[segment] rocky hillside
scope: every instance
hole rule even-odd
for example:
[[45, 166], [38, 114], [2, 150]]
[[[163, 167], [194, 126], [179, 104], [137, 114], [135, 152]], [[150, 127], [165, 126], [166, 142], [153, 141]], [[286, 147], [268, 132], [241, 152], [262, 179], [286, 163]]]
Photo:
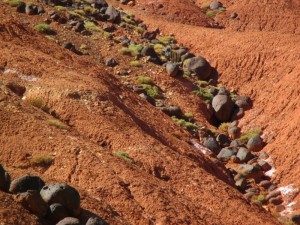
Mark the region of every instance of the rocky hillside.
[[[227, 52], [232, 57], [224, 57], [230, 61], [236, 56], [235, 64], [219, 59], [217, 51], [208, 52], [208, 47], [226, 50], [234, 40], [229, 38], [230, 29], [220, 30], [214, 29], [229, 26], [207, 15], [208, 8], [198, 7], [192, 1], [176, 12], [174, 2], [107, 2], [102, 0], [92, 1], [42, 1], [26, 2], [10, 0], [0, 3], [0, 74], [1, 80], [0, 99], [0, 147], [1, 151], [0, 162], [3, 167], [0, 171], [0, 198], [5, 204], [0, 206], [0, 220], [7, 224], [71, 224], [115, 224], [280, 224], [279, 219], [287, 223], [298, 222], [298, 216], [287, 212], [287, 206], [295, 198], [297, 191], [291, 196], [286, 195], [285, 183], [273, 178], [272, 170], [277, 169], [276, 152], [269, 150], [278, 140], [262, 121], [265, 112], [259, 111], [263, 95], [268, 92], [267, 86], [262, 92], [256, 91], [262, 78], [257, 78], [258, 72], [253, 74], [252, 56], [241, 58], [232, 54], [234, 48]], [[246, 72], [245, 78], [238, 79], [229, 72], [233, 65]], [[288, 40], [276, 39], [267, 44], [283, 44], [294, 39], [298, 41], [298, 36], [291, 36]], [[186, 14], [189, 19], [179, 27], [175, 17]], [[264, 42], [260, 42], [256, 48], [261, 56]], [[292, 94], [297, 90], [297, 79], [293, 80]], [[63, 216], [55, 217], [55, 210], [64, 211]], [[290, 58], [289, 65], [295, 65], [296, 58]], [[247, 37], [251, 47], [257, 43], [249, 41], [252, 37]], [[38, 180], [38, 185], [32, 185], [33, 178]], [[246, 38], [244, 34], [238, 32], [239, 38]], [[264, 34], [265, 41], [270, 39], [270, 35]], [[75, 200], [70, 208], [69, 198]], [[277, 57], [266, 51], [265, 60], [268, 54]], [[223, 42], [215, 41], [223, 37]], [[266, 62], [259, 60], [264, 67]]]

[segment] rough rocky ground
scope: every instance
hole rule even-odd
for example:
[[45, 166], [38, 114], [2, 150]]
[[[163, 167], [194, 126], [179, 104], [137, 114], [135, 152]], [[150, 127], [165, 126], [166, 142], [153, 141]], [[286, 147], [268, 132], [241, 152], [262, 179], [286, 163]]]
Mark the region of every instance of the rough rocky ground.
[[[139, 98], [112, 75], [113, 71], [106, 72], [107, 68], [87, 56], [78, 56], [49, 41], [31, 28], [34, 21], [43, 20], [38, 17], [33, 18], [24, 16], [23, 20], [12, 9], [1, 3], [0, 8], [0, 31], [1, 64], [12, 71], [1, 74], [1, 82], [14, 81], [31, 88], [27, 97], [39, 95], [58, 116], [63, 121], [69, 125], [70, 129], [62, 130], [49, 125], [46, 120], [52, 117], [41, 110], [31, 106], [6, 88], [1, 88], [1, 140], [1, 162], [14, 178], [26, 173], [38, 174], [45, 180], [67, 182], [77, 187], [81, 194], [84, 208], [102, 217], [111, 224], [278, 224], [276, 220], [260, 208], [249, 204], [236, 189], [225, 183], [232, 183], [217, 167], [200, 153], [194, 150], [186, 143], [191, 137], [188, 133], [180, 129], [164, 114]], [[299, 36], [291, 33], [283, 34], [275, 32], [269, 33], [254, 31], [242, 33], [229, 30], [216, 30], [168, 22], [163, 18], [158, 19], [142, 12], [139, 16], [152, 26], [157, 26], [165, 33], [174, 33], [179, 41], [190, 47], [194, 52], [205, 56], [220, 72], [221, 82], [251, 96], [254, 100], [254, 108], [248, 112], [242, 122], [245, 129], [249, 126], [261, 126], [265, 128], [265, 133], [275, 140], [266, 147], [274, 161], [274, 165], [277, 170], [276, 179], [283, 185], [292, 184], [299, 185], [295, 179], [297, 172], [297, 145], [299, 122], [298, 117], [299, 63], [298, 46], [291, 50], [291, 43], [299, 43]], [[5, 224], [21, 224], [28, 220], [27, 224], [38, 224], [37, 219], [28, 214], [16, 204], [12, 203], [11, 197], [1, 192], [1, 199], [8, 199], [10, 209], [11, 217], [4, 212], [0, 214], [1, 222]], [[46, 169], [31, 166], [30, 159], [37, 155], [52, 155], [55, 159], [53, 165]], [[112, 152], [127, 151], [136, 163], [131, 164], [117, 157]], [[165, 85], [178, 87], [179, 84], [166, 78]], [[177, 102], [194, 101], [195, 96], [183, 96], [186, 98]], [[102, 54], [107, 57], [112, 51], [102, 49]], [[197, 119], [204, 122], [205, 118], [198, 112]], [[76, 100], [74, 93], [80, 93], [81, 98]], [[79, 43], [85, 42], [84, 38], [78, 39]], [[26, 220], [17, 215], [23, 214]], [[156, 80], [162, 79], [157, 74]], [[29, 80], [37, 77], [36, 81]]]

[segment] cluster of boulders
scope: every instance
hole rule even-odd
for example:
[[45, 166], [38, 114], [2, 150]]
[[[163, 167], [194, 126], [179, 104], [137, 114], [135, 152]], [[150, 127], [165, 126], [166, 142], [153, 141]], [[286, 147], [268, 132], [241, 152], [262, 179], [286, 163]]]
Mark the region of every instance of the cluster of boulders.
[[76, 189], [64, 183], [46, 184], [40, 177], [32, 175], [26, 175], [11, 181], [8, 172], [7, 173], [0, 163], [0, 190], [13, 194], [16, 201], [20, 203], [25, 208], [40, 218], [43, 218], [52, 224], [61, 225], [83, 225], [83, 221], [87, 225], [102, 225], [107, 224], [104, 220], [99, 217], [92, 217], [87, 220], [82, 219], [82, 211], [80, 205], [80, 195]]
[[24, 3], [26, 2], [20, 1], [18, 5], [16, 7], [17, 12], [29, 14], [27, 15], [36, 15], [43, 14], [45, 11], [43, 7], [39, 5], [36, 5], [32, 3], [26, 3], [28, 4]]

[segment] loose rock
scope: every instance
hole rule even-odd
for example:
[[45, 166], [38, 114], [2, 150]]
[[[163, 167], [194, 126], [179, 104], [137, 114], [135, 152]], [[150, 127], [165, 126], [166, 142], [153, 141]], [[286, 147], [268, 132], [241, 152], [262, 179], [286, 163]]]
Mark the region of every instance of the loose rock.
[[174, 77], [176, 76], [179, 70], [179, 65], [175, 63], [168, 62], [166, 65], [166, 70], [169, 76]]
[[226, 122], [230, 120], [234, 105], [230, 97], [226, 95], [219, 95], [219, 94], [215, 96], [212, 101], [212, 106], [214, 110], [214, 114], [217, 119], [222, 122]]
[[67, 217], [57, 223], [56, 225], [81, 225], [80, 221], [76, 218], [71, 217]]
[[212, 10], [216, 10], [223, 6], [224, 5], [220, 2], [211, 2], [210, 5], [210, 9]]
[[252, 139], [251, 137], [247, 143], [247, 147], [250, 151], [257, 152], [261, 150], [264, 146], [263, 142], [260, 136], [258, 135], [253, 136]]
[[114, 8], [115, 7], [109, 6], [108, 6], [105, 12], [105, 15], [109, 16], [108, 17], [108, 19], [107, 20], [112, 22], [119, 23], [120, 23], [121, 19], [120, 14], [121, 13]]
[[0, 190], [7, 192], [9, 190], [10, 182], [10, 177], [6, 170], [5, 170], [1, 164], [0, 165]]
[[233, 155], [233, 151], [232, 150], [227, 148], [223, 148], [217, 156], [217, 158], [224, 162], [229, 161], [232, 155]]
[[102, 219], [98, 217], [93, 217], [89, 218], [89, 219], [86, 224], [87, 225], [106, 225], [107, 223]]
[[253, 158], [253, 156], [251, 152], [246, 148], [242, 147], [240, 147], [237, 154], [237, 159], [238, 157], [241, 162], [246, 162]]
[[189, 71], [197, 76], [198, 76], [199, 79], [204, 80], [209, 80], [210, 78], [211, 73], [212, 69], [210, 65], [206, 60], [205, 58], [198, 56], [199, 57], [194, 57], [189, 60], [186, 65]]
[[218, 143], [214, 137], [210, 137], [206, 139], [204, 143], [205, 148], [206, 147], [216, 154], [219, 153], [219, 152], [221, 148]]
[[114, 67], [118, 65], [118, 61], [111, 57], [107, 58], [105, 61], [105, 65], [110, 67]]
[[52, 222], [56, 223], [65, 218], [69, 216], [66, 210], [63, 205], [58, 203], [53, 203], [55, 204], [50, 205], [50, 210], [48, 216], [48, 217]]
[[45, 184], [45, 183], [40, 177], [31, 175], [26, 175], [22, 177], [14, 180], [11, 183], [9, 191], [14, 194], [19, 193], [25, 192], [29, 190], [35, 190], [39, 192], [41, 189]]

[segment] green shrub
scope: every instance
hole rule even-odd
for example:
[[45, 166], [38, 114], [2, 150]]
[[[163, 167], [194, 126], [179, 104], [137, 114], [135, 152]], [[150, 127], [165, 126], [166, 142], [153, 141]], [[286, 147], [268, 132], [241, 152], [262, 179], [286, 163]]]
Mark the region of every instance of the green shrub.
[[54, 160], [51, 156], [45, 155], [41, 156], [37, 156], [33, 157], [30, 161], [33, 166], [47, 167], [51, 165], [52, 164]]
[[222, 7], [221, 7], [219, 8], [218, 9], [218, 13], [222, 13], [226, 11], [226, 9]]
[[211, 102], [214, 96], [212, 96], [214, 95], [208, 92], [204, 89], [203, 88], [199, 88], [198, 90], [193, 91], [193, 93], [194, 93], [198, 96], [202, 98], [204, 100], [208, 102]]
[[145, 31], [144, 30], [142, 27], [138, 26], [134, 26], [133, 29], [136, 33], [141, 34]]
[[136, 45], [133, 44], [129, 45], [126, 49], [126, 47], [123, 48], [119, 51], [124, 55], [130, 55], [134, 57], [140, 55], [141, 51], [142, 51], [143, 47], [142, 45]]
[[83, 9], [84, 13], [88, 15], [94, 14], [100, 12], [98, 10], [90, 6], [85, 6]]
[[183, 120], [185, 119], [180, 119], [174, 116], [173, 115], [172, 119], [175, 123], [179, 125], [185, 129], [190, 131], [194, 131], [198, 129], [198, 126], [196, 124]]
[[155, 44], [153, 47], [156, 53], [160, 55], [164, 54], [163, 53], [164, 45], [160, 44]]
[[247, 143], [249, 140], [250, 139], [256, 135], [260, 135], [262, 133], [262, 129], [260, 128], [256, 128], [254, 129], [253, 129], [247, 132], [248, 133], [243, 133], [239, 139], [242, 143]]
[[55, 9], [59, 10], [60, 11], [66, 11], [68, 9], [66, 7], [62, 6], [58, 6], [60, 5], [56, 6], [55, 5]]
[[65, 129], [66, 131], [69, 127], [67, 125], [60, 121], [55, 119], [48, 119], [47, 121], [49, 124], [54, 126], [60, 129]]
[[201, 6], [201, 8], [206, 9], [210, 7], [210, 3], [212, 2], [205, 2], [207, 3], [203, 3]]
[[142, 67], [142, 63], [140, 61], [134, 60], [135, 61], [131, 61], [130, 64], [131, 66], [138, 67]]
[[147, 84], [142, 84], [142, 87], [146, 90], [146, 94], [151, 97], [157, 99], [157, 98], [161, 98], [162, 97], [162, 93], [160, 91], [158, 87]]
[[266, 196], [262, 194], [258, 195], [253, 201], [254, 203], [258, 205], [262, 205], [266, 203]]
[[162, 36], [164, 37], [159, 37], [157, 38], [162, 44], [167, 45], [168, 45], [175, 41], [175, 37], [171, 36]]
[[42, 33], [49, 34], [53, 32], [53, 31], [50, 26], [51, 25], [45, 24], [38, 24], [34, 27], [38, 32]]
[[149, 77], [145, 76], [138, 76], [136, 79], [137, 83], [140, 84], [146, 84], [153, 85], [154, 84], [153, 80]]
[[193, 119], [193, 114], [191, 113], [185, 113], [184, 116], [189, 119]]
[[21, 0], [9, 0], [5, 2], [7, 3], [12, 7], [17, 7], [19, 4], [20, 6]]
[[216, 15], [215, 14], [213, 10], [208, 10], [210, 11], [206, 12], [206, 14], [208, 17], [212, 17]]
[[224, 123], [226, 122], [222, 123], [219, 125], [218, 130], [222, 133], [227, 134], [228, 132], [228, 128], [230, 124], [230, 122]]
[[90, 31], [94, 31], [98, 32], [102, 31], [99, 27], [95, 25], [95, 23], [89, 21], [85, 21], [84, 26], [86, 30]]
[[43, 99], [39, 97], [31, 97], [27, 99], [26, 98], [26, 102], [27, 102], [31, 105], [37, 108], [41, 109], [46, 112], [48, 112], [49, 109]]
[[130, 163], [134, 163], [133, 157], [132, 159], [127, 152], [115, 152], [114, 154], [118, 157]]

